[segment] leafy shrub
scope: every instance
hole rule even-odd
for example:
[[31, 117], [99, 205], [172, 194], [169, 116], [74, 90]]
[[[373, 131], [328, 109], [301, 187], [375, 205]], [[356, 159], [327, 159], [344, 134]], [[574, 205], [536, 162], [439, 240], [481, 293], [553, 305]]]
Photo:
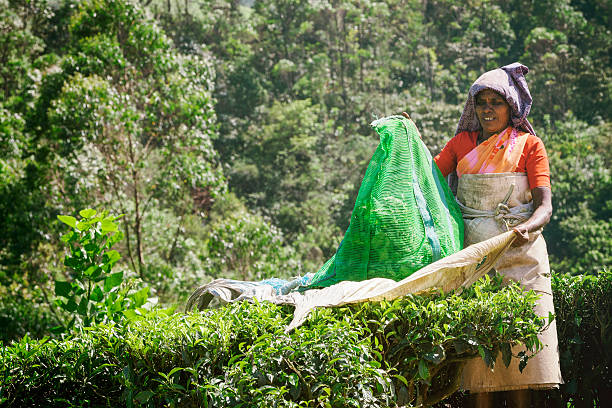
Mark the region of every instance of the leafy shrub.
[[[284, 326], [289, 322], [289, 314], [277, 305], [240, 303], [225, 308], [192, 315], [169, 315], [159, 312], [121, 326], [111, 322], [62, 340], [33, 341], [25, 338], [9, 347], [3, 355], [2, 399], [6, 402], [20, 401], [27, 405], [72, 406], [87, 405], [200, 406], [203, 399], [211, 406], [273, 406], [273, 400], [280, 406], [292, 406], [288, 397], [312, 394], [311, 398], [329, 402], [334, 406], [359, 406], [359, 401], [367, 394], [372, 401], [389, 398], [383, 392], [376, 392], [377, 383], [384, 392], [390, 384], [370, 350], [368, 341], [349, 319], [329, 320], [322, 316], [313, 320], [313, 324], [290, 335], [284, 334]], [[311, 383], [309, 391], [300, 384], [299, 375]], [[289, 363], [296, 371], [288, 369]], [[332, 388], [327, 384], [339, 384]]]
[[70, 268], [71, 281], [55, 280], [55, 295], [66, 300], [56, 299], [56, 305], [71, 314], [71, 319], [64, 325], [66, 329], [71, 329], [76, 323], [77, 327], [86, 327], [98, 322], [119, 321], [127, 314], [144, 305], [148, 298], [149, 288], [145, 287], [138, 290], [132, 290], [134, 285], [133, 281], [124, 282], [124, 271], [112, 273], [112, 268], [121, 257], [119, 253], [111, 248], [123, 238], [123, 233], [118, 230], [118, 225], [114, 222], [121, 216], [110, 216], [105, 210], [99, 213], [92, 209], [83, 209], [79, 213], [82, 219], [78, 220], [73, 216], [59, 215], [58, 219], [71, 227], [71, 231], [63, 235], [61, 240], [67, 244], [70, 250], [64, 260], [64, 265]]
[[208, 229], [201, 216], [186, 212], [179, 215], [170, 210], [156, 207], [150, 209], [144, 220], [144, 237], [150, 243], [146, 256], [147, 261], [142, 271], [142, 278], [151, 285], [163, 305], [172, 305], [180, 303], [190, 294], [194, 287], [200, 285], [208, 279], [205, 268], [206, 262], [205, 251]]
[[35, 338], [41, 338], [48, 334], [49, 327], [55, 326], [59, 324], [58, 317], [54, 315], [38, 291], [22, 290], [14, 290], [4, 292], [0, 286], [0, 343], [7, 343], [13, 340], [17, 340], [26, 335]]
[[305, 325], [290, 333], [284, 330], [291, 317], [291, 308], [264, 303], [234, 303], [221, 308], [188, 315], [171, 314], [159, 310], [140, 317], [133, 315], [123, 325], [111, 321], [63, 338], [35, 341], [25, 338], [4, 348], [1, 358], [4, 369], [1, 373], [0, 400], [9, 404], [15, 401], [31, 406], [210, 406], [288, 407], [307, 406], [336, 407], [387, 407], [418, 400], [428, 403], [442, 391], [449, 392], [452, 377], [462, 359], [482, 354], [489, 362], [509, 343], [520, 341], [533, 346], [541, 323], [532, 312], [533, 294], [523, 295], [516, 285], [499, 290], [499, 282], [482, 281], [462, 294], [410, 296], [394, 301], [315, 311]]
[[[376, 344], [381, 344], [382, 358], [393, 370], [399, 387], [400, 403], [405, 404], [409, 402], [428, 406], [446, 398], [459, 388], [463, 363], [480, 355], [489, 366], [493, 368], [498, 354], [502, 354], [504, 364], [508, 365], [512, 357], [511, 347], [518, 342], [524, 343], [529, 350], [537, 350], [542, 346], [536, 336], [544, 324], [544, 320], [537, 317], [533, 311], [533, 305], [538, 296], [533, 292], [523, 292], [516, 283], [500, 290], [501, 280], [498, 276], [491, 281], [486, 277], [459, 295], [455, 294], [424, 296], [407, 296], [388, 305], [364, 304], [357, 314], [365, 314], [362, 323], [368, 326]], [[527, 363], [529, 355], [522, 352], [514, 358], [521, 358], [520, 367]]]
[[259, 280], [272, 277], [286, 278], [298, 275], [301, 271], [301, 265], [296, 261], [291, 260], [296, 257], [292, 248], [286, 245], [282, 233], [273, 225], [262, 217], [249, 211], [231, 192], [222, 197], [212, 208], [206, 246], [205, 260], [207, 275], [217, 278], [223, 277], [245, 280]]
[[[554, 298], [562, 377], [566, 383], [560, 386], [560, 390], [552, 390], [544, 392], [547, 405], [553, 407], [565, 407], [588, 408], [604, 406], [606, 401], [612, 401], [612, 343], [612, 272], [604, 271], [597, 275], [589, 275], [553, 274], [552, 285]], [[467, 403], [464, 392], [457, 392], [445, 402], [445, 407], [464, 408]]]
[[553, 285], [559, 344], [561, 369], [565, 384], [561, 386], [561, 396], [565, 407], [569, 401], [576, 407], [604, 406], [606, 401], [612, 401], [612, 272], [605, 271], [597, 275], [582, 275], [578, 276], [562, 275], [554, 275]]
[[[56, 240], [56, 224], [48, 222], [49, 214], [68, 213], [94, 202], [119, 208], [124, 215], [125, 249], [122, 253], [134, 271], [144, 277], [144, 268], [162, 249], [152, 225], [146, 223], [154, 208], [178, 218], [185, 214], [206, 214], [210, 203], [226, 186], [212, 142], [217, 135], [212, 94], [214, 71], [209, 55], [187, 56], [179, 54], [165, 35], [136, 3], [123, 0], [60, 1], [48, 6], [46, 0], [1, 2], [2, 31], [0, 41], [5, 37], [5, 22], [12, 41], [0, 71], [12, 71], [11, 76], [2, 75], [0, 85], [11, 88], [19, 84], [14, 98], [0, 98], [0, 219], [0, 280], [8, 285], [29, 270], [37, 270], [31, 259], [40, 260], [37, 248], [41, 242], [52, 246], [54, 256], [62, 244]], [[21, 66], [26, 72], [19, 78], [14, 75], [21, 72], [10, 61], [15, 54], [28, 61], [44, 51], [48, 54]], [[55, 258], [42, 264], [47, 276], [54, 273], [48, 265], [60, 262]], [[26, 28], [42, 38], [28, 36], [17, 42], [18, 37], [26, 34]], [[171, 266], [176, 267], [179, 260], [170, 259]], [[13, 26], [20, 29], [11, 34]]]
[[612, 262], [612, 225], [611, 221], [612, 209], [612, 155], [609, 148], [609, 135], [612, 128], [608, 122], [595, 126], [590, 126], [569, 116], [563, 123], [557, 123], [557, 129], [550, 129], [545, 140], [550, 157], [551, 177], [555, 210], [550, 223], [544, 231], [550, 253], [551, 268], [556, 272], [577, 274], [586, 273], [596, 274], [603, 267], [609, 266]]
[[[519, 341], [534, 349], [538, 347], [536, 335], [543, 322], [530, 311], [535, 295], [522, 293], [515, 285], [499, 290], [499, 281], [489, 282], [485, 279], [460, 294], [409, 296], [392, 302], [372, 303], [316, 311], [304, 326], [289, 335], [283, 331], [291, 317], [291, 309], [268, 304], [239, 303], [190, 315], [178, 315], [163, 311], [125, 313], [128, 319], [117, 322], [110, 319], [61, 338], [34, 340], [26, 334], [20, 341], [3, 347], [1, 357], [0, 404], [20, 401], [27, 406], [161, 406], [200, 406], [206, 401], [207, 406], [364, 406], [382, 407], [417, 403], [432, 404], [456, 391], [462, 362], [479, 355], [492, 364], [499, 352], [507, 361], [510, 344]], [[605, 271], [595, 276], [554, 275], [553, 281], [562, 372], [565, 382], [560, 391], [547, 393], [547, 402], [561, 406], [590, 407], [600, 405], [611, 398], [610, 351], [612, 304], [612, 273]], [[15, 299], [2, 300], [1, 318], [20, 313], [29, 324], [16, 329], [38, 335], [42, 333], [41, 325], [55, 319], [47, 312], [28, 307]], [[460, 407], [465, 405], [465, 394], [458, 392], [445, 402], [446, 406]], [[13, 337], [9, 332], [14, 325], [7, 327], [2, 339], [5, 344]], [[86, 213], [85, 221], [95, 219], [93, 214]]]

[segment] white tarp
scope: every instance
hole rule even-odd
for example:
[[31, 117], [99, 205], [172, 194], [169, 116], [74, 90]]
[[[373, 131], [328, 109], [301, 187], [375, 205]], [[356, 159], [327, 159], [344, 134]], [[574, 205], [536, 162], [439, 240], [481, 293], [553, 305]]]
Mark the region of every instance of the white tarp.
[[209, 307], [213, 304], [253, 299], [269, 301], [276, 304], [289, 304], [295, 306], [294, 318], [285, 330], [289, 331], [299, 326], [304, 322], [311, 310], [317, 307], [331, 307], [370, 301], [392, 300], [408, 294], [414, 294], [435, 288], [441, 289], [445, 292], [469, 286], [492, 269], [499, 257], [510, 247], [515, 237], [514, 232], [508, 231], [484, 241], [471, 245], [456, 253], [430, 264], [402, 280], [397, 282], [389, 279], [377, 278], [358, 282], [344, 281], [326, 288], [309, 290], [302, 292], [295, 291], [282, 295], [277, 294], [273, 287], [252, 282], [218, 279], [196, 289], [187, 302], [186, 311], [195, 306], [201, 309]]

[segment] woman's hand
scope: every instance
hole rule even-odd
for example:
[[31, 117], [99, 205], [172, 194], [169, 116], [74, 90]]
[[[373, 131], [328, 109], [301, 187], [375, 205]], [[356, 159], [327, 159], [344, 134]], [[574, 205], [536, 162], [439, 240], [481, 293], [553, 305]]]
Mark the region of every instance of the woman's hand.
[[513, 246], [521, 246], [528, 242], [529, 240], [529, 233], [528, 228], [525, 224], [521, 224], [513, 228], [514, 234], [515, 232], [516, 238], [514, 242], [513, 241]]
[[520, 246], [525, 244], [529, 239], [529, 233], [540, 229], [549, 222], [552, 212], [552, 195], [549, 187], [537, 187], [532, 190], [532, 194], [534, 206], [534, 212], [527, 221], [514, 227], [513, 230], [517, 238], [514, 242], [513, 246]]

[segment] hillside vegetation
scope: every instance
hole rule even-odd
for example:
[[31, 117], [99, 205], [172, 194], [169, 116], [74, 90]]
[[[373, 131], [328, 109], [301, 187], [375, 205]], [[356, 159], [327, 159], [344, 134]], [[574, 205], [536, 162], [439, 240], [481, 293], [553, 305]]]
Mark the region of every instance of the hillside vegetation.
[[[253, 281], [271, 277], [287, 278], [315, 271], [334, 253], [345, 232], [362, 177], [379, 140], [368, 124], [374, 119], [407, 111], [420, 129], [424, 142], [435, 155], [453, 134], [470, 85], [482, 72], [519, 60], [530, 68], [527, 78], [534, 100], [530, 119], [545, 144], [551, 163], [554, 215], [544, 232], [555, 277], [577, 297], [560, 301], [574, 326], [563, 334], [566, 370], [586, 358], [581, 344], [599, 345], [596, 328], [606, 328], [611, 311], [582, 317], [587, 300], [578, 287], [606, 288], [612, 251], [611, 109], [612, 39], [609, 2], [602, 0], [472, 0], [384, 0], [274, 0], [236, 1], [214, 0], [0, 0], [0, 339], [4, 345], [51, 343], [64, 347], [77, 330], [129, 330], [124, 321], [150, 309], [180, 307], [193, 288], [220, 276]], [[609, 378], [608, 367], [597, 378], [571, 374], [565, 390], [597, 400], [596, 381]], [[590, 342], [576, 339], [586, 321]], [[0, 402], [16, 389], [0, 385]], [[129, 401], [127, 395], [112, 395], [108, 401]], [[23, 367], [28, 360], [23, 355], [17, 359], [14, 367]], [[120, 381], [111, 368], [106, 381]], [[386, 370], [379, 386], [389, 386]]]

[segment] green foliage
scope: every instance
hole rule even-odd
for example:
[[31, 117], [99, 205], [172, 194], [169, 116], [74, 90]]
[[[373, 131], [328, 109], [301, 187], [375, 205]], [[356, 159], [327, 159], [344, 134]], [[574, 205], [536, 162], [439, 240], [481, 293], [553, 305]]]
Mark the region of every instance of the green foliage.
[[[205, 216], [217, 194], [225, 191], [225, 183], [211, 142], [216, 136], [215, 117], [211, 92], [214, 69], [207, 58], [179, 54], [161, 30], [134, 3], [112, 0], [67, 2], [54, 6], [43, 20], [55, 20], [57, 31], [48, 30], [44, 32], [57, 54], [47, 54], [32, 63], [22, 90], [15, 92], [27, 104], [11, 104], [9, 109], [0, 108], [0, 127], [3, 141], [13, 141], [10, 156], [0, 157], [0, 165], [9, 171], [0, 175], [2, 194], [0, 210], [8, 221], [6, 233], [2, 234], [3, 251], [1, 259], [11, 279], [24, 273], [24, 268], [34, 271], [40, 266], [46, 276], [56, 272], [47, 264], [38, 265], [35, 254], [38, 246], [49, 243], [42, 237], [58, 235], [45, 220], [58, 213], [68, 213], [87, 206], [93, 202], [118, 208], [124, 215], [125, 240], [119, 246], [131, 268], [144, 277], [148, 257], [159, 258], [156, 224], [148, 224], [151, 208], [179, 219], [184, 213]], [[12, 215], [12, 208], [31, 215], [30, 223]], [[64, 38], [64, 45], [55, 49], [57, 36]], [[174, 267], [177, 261], [171, 257], [164, 260]], [[51, 245], [58, 247], [60, 243], [52, 238]], [[26, 20], [26, 26], [34, 20]]]
[[124, 240], [117, 245], [130, 269], [157, 284], [163, 295], [175, 300], [192, 282], [225, 273], [220, 259], [208, 261], [209, 210], [226, 191], [225, 173], [231, 191], [246, 205], [255, 225], [262, 222], [283, 239], [283, 251], [295, 265], [285, 268], [285, 255], [270, 257], [264, 269], [247, 267], [240, 273], [253, 279], [260, 274], [282, 274], [286, 270], [314, 271], [333, 254], [346, 227], [364, 170], [377, 142], [368, 124], [373, 118], [408, 110], [434, 155], [453, 133], [469, 85], [484, 70], [519, 60], [531, 68], [528, 79], [535, 102], [530, 116], [550, 153], [556, 216], [546, 230], [554, 270], [592, 273], [609, 264], [609, 159], [604, 148], [611, 115], [609, 12], [601, 1], [449, 0], [372, 2], [349, 0], [330, 2], [267, 0], [253, 2], [158, 0], [137, 3], [121, 0], [0, 0], [0, 93], [0, 237], [0, 279], [5, 286], [17, 282], [30, 290], [57, 275], [58, 225], [47, 220], [95, 203], [124, 213]]
[[[233, 303], [221, 308], [187, 315], [170, 314], [160, 311], [130, 317], [125, 323], [108, 322], [62, 339], [32, 340], [26, 337], [5, 347], [1, 356], [3, 368], [0, 398], [9, 403], [19, 400], [32, 405], [43, 402], [49, 406], [107, 406], [128, 405], [293, 407], [304, 406], [358, 407], [366, 404], [373, 407], [394, 407], [402, 397], [405, 404], [416, 399], [428, 403], [435, 400], [438, 391], [456, 389], [444, 382], [459, 371], [458, 361], [478, 355], [481, 348], [493, 359], [503, 344], [521, 342], [533, 346], [542, 323], [531, 310], [535, 294], [524, 296], [517, 286], [499, 289], [498, 282], [480, 281], [473, 289], [460, 294], [411, 296], [395, 301], [315, 311], [305, 325], [290, 333], [283, 331], [291, 318], [291, 309], [266, 303]], [[508, 316], [509, 309], [517, 311]]]
[[[27, 281], [26, 272], [20, 269], [27, 265], [27, 256], [34, 242], [41, 241], [41, 231], [32, 228], [31, 224], [45, 218], [44, 205], [33, 185], [37, 177], [37, 167], [33, 159], [24, 113], [29, 109], [36, 94], [32, 85], [40, 78], [41, 74], [37, 61], [44, 52], [44, 43], [40, 34], [50, 27], [45, 23], [49, 12], [45, 1], [1, 0], [0, 5], [0, 76], [0, 220], [0, 282], [8, 285], [23, 278]], [[34, 269], [32, 275], [38, 274]]]
[[[576, 113], [579, 119], [592, 123], [602, 119], [609, 121], [611, 116], [610, 101], [612, 95], [607, 79], [610, 75], [612, 69], [606, 59], [610, 56], [609, 52], [611, 41], [608, 31], [609, 23], [605, 18], [598, 18], [592, 11], [600, 6], [597, 1], [577, 2], [568, 0], [558, 1], [543, 1], [535, 3], [519, 0], [513, 8], [513, 24], [521, 35], [520, 40], [524, 43], [516, 50], [524, 53], [516, 55], [534, 71], [539, 72], [530, 82], [532, 86], [532, 92], [543, 108], [533, 109], [534, 116], [539, 119], [549, 116], [554, 120], [563, 119], [568, 111]], [[590, 47], [583, 47], [588, 43]]]
[[[410, 296], [394, 301], [315, 311], [304, 326], [289, 334], [283, 332], [291, 317], [291, 309], [267, 304], [241, 302], [189, 315], [180, 315], [159, 311], [130, 316], [120, 324], [110, 321], [60, 339], [34, 340], [27, 336], [3, 347], [1, 355], [0, 401], [6, 404], [17, 401], [30, 405], [61, 406], [173, 405], [188, 406], [206, 403], [210, 406], [236, 406], [242, 402], [250, 406], [362, 406], [359, 401], [369, 400], [372, 407], [387, 407], [421, 398], [430, 402], [451, 392], [462, 360], [482, 355], [490, 361], [510, 343], [518, 341], [535, 346], [535, 335], [542, 323], [529, 308], [535, 295], [522, 296], [515, 285], [498, 291], [495, 284], [480, 282], [462, 294]], [[612, 313], [612, 274], [603, 271], [599, 276], [574, 277], [567, 275], [554, 275], [553, 283], [562, 372], [565, 382], [559, 395], [551, 394], [548, 399], [558, 406], [592, 407], [608, 400], [610, 387], [610, 317]], [[449, 400], [461, 407], [465, 402], [459, 393]]]
[[597, 276], [587, 275], [578, 276], [562, 275], [554, 275], [553, 285], [562, 374], [565, 381], [561, 388], [563, 402], [571, 401], [573, 407], [585, 407], [602, 406], [612, 398], [612, 272], [604, 271]]
[[58, 317], [50, 309], [39, 289], [19, 288], [19, 285], [14, 283], [11, 287], [5, 288], [0, 286], [0, 343], [8, 344], [11, 340], [18, 340], [25, 336], [37, 339], [42, 338], [49, 334], [49, 328], [60, 325]]
[[215, 133], [212, 103], [209, 91], [212, 67], [198, 57], [181, 56], [170, 48], [170, 43], [160, 30], [143, 16], [142, 11], [130, 3], [110, 0], [82, 3], [71, 18], [69, 31], [72, 37], [71, 52], [63, 58], [61, 73], [63, 84], [59, 93], [52, 94], [48, 111], [49, 143], [57, 143], [63, 153], [59, 159], [60, 176], [69, 188], [74, 207], [93, 201], [103, 203], [117, 202], [125, 216], [127, 254], [131, 267], [142, 275], [149, 253], [147, 246], [155, 246], [155, 235], [146, 224], [147, 214], [151, 207], [170, 209], [177, 214], [207, 209], [194, 208], [194, 196], [206, 194], [213, 199], [224, 187], [223, 178], [216, 166], [211, 140]]
[[149, 298], [149, 288], [134, 289], [135, 283], [124, 279], [124, 271], [112, 272], [113, 267], [122, 256], [112, 247], [124, 237], [115, 221], [122, 216], [112, 216], [104, 211], [98, 212], [92, 209], [84, 209], [79, 212], [81, 219], [65, 215], [58, 215], [59, 220], [71, 227], [70, 231], [62, 236], [61, 240], [70, 248], [64, 260], [64, 265], [70, 269], [71, 281], [55, 280], [55, 295], [59, 297], [55, 304], [70, 314], [70, 319], [62, 328], [69, 331], [75, 324], [79, 329], [103, 322], [120, 322], [124, 315], [133, 317]]
[[[0, 0], [0, 41], [3, 51], [0, 56], [0, 93], [4, 102], [18, 95], [18, 91], [25, 85], [33, 59], [42, 53], [44, 45], [43, 41], [36, 35], [37, 25], [41, 23], [47, 10], [45, 2], [41, 1], [34, 2], [19, 0]], [[16, 99], [11, 102], [20, 102]]]
[[[329, 3], [277, 0], [255, 1], [251, 7], [227, 1], [184, 3], [178, 1], [156, 2], [152, 9], [176, 43], [196, 54], [205, 52], [193, 44], [202, 44], [217, 58], [216, 111], [220, 119], [220, 138], [214, 142], [227, 171], [230, 188], [255, 211], [267, 215], [293, 245], [308, 271], [314, 270], [337, 249], [339, 238], [347, 225], [359, 183], [377, 141], [367, 125], [373, 118], [407, 110], [415, 121], [433, 155], [452, 137], [469, 86], [483, 71], [519, 60], [530, 67], [528, 79], [534, 100], [530, 118], [553, 156], [558, 146], [555, 133], [565, 133], [563, 122], [584, 121], [577, 131], [589, 134], [610, 121], [609, 20], [604, 6], [596, 1], [481, 1], [463, 2], [455, 0], [366, 2], [349, 0]], [[609, 164], [585, 158], [576, 164], [577, 173], [569, 170], [574, 152], [552, 164], [556, 217], [546, 236], [553, 251], [553, 266], [560, 271], [594, 271], [609, 263], [608, 245], [609, 219], [596, 203], [606, 201], [608, 182], [598, 183]], [[586, 187], [584, 193], [569, 190], [565, 182], [569, 179]], [[560, 206], [570, 200], [584, 207], [567, 213]], [[180, 30], [182, 24], [196, 29]]]
[[202, 222], [202, 217], [198, 214], [175, 214], [170, 208], [150, 208], [143, 223], [148, 227], [144, 231], [144, 239], [151, 243], [147, 252], [147, 261], [142, 272], [142, 279], [150, 284], [159, 298], [167, 305], [180, 303], [198, 284], [209, 279], [206, 269], [206, 240], [209, 235], [207, 225]]
[[550, 159], [554, 210], [551, 222], [544, 230], [551, 256], [551, 266], [556, 272], [585, 273], [595, 273], [612, 263], [612, 225], [610, 221], [612, 213], [612, 176], [610, 171], [612, 160], [609, 147], [609, 139], [610, 125], [605, 123], [598, 126], [589, 126], [570, 117], [565, 121], [559, 124], [544, 135]]
[[[231, 182], [245, 197], [247, 202], [257, 208], [261, 208], [263, 213], [269, 216], [274, 224], [282, 226], [284, 233], [290, 241], [298, 240], [303, 247], [300, 253], [306, 253], [314, 248], [328, 252], [335, 249], [340, 231], [334, 224], [332, 209], [334, 203], [341, 202], [345, 196], [340, 192], [322, 194], [338, 181], [333, 173], [326, 171], [333, 163], [323, 163], [321, 157], [326, 146], [338, 146], [330, 140], [333, 136], [329, 133], [331, 125], [320, 116], [321, 106], [315, 105], [309, 100], [296, 100], [290, 103], [277, 103], [262, 112], [262, 122], [248, 126], [242, 138], [244, 145], [244, 156], [234, 163], [229, 175]], [[344, 158], [347, 165], [351, 164], [349, 158]], [[317, 259], [317, 263], [322, 263], [325, 259]]]
[[[596, 275], [587, 275], [573, 276], [569, 274], [553, 274], [552, 285], [555, 307], [555, 319], [559, 342], [561, 372], [565, 383], [560, 385], [560, 390], [542, 391], [546, 406], [588, 408], [603, 406], [612, 398], [610, 393], [612, 382], [610, 343], [612, 336], [612, 273], [605, 270]], [[444, 402], [444, 407], [462, 408], [468, 405], [466, 393], [458, 392]]]
[[286, 246], [283, 235], [272, 225], [262, 217], [248, 211], [233, 194], [228, 194], [216, 203], [212, 209], [206, 246], [205, 261], [205, 269], [208, 275], [215, 278], [232, 278], [244, 280], [259, 280], [272, 277], [287, 278], [301, 274], [300, 264], [294, 260], [295, 254], [292, 248]]
[[523, 291], [515, 284], [500, 290], [501, 278], [496, 276], [492, 281], [486, 278], [459, 294], [420, 296], [409, 296], [381, 306], [369, 303], [358, 307], [357, 317], [369, 328], [375, 344], [381, 344], [382, 359], [394, 369], [398, 392], [409, 402], [428, 406], [451, 395], [460, 386], [461, 366], [466, 360], [479, 356], [492, 368], [499, 353], [503, 356], [504, 363], [508, 366], [511, 358], [521, 358], [521, 365], [528, 364], [529, 353], [511, 356], [511, 347], [518, 342], [523, 343], [529, 350], [536, 351], [542, 346], [536, 336], [546, 322], [538, 318], [532, 310], [538, 294]]
[[203, 403], [207, 406], [299, 406], [290, 401], [311, 400], [336, 406], [359, 406], [359, 399], [365, 392], [373, 403], [387, 400], [388, 379], [383, 370], [378, 369], [367, 339], [362, 338], [349, 320], [318, 321], [312, 326], [290, 335], [282, 331], [289, 320], [287, 312], [274, 305], [240, 303], [221, 309], [193, 315], [168, 315], [158, 312], [120, 326], [113, 324], [101, 325], [62, 341], [45, 339], [39, 342], [25, 338], [4, 350], [2, 357], [3, 366], [2, 397], [7, 402], [18, 400], [31, 405], [42, 401], [49, 406], [68, 406], [91, 405], [196, 406]]

